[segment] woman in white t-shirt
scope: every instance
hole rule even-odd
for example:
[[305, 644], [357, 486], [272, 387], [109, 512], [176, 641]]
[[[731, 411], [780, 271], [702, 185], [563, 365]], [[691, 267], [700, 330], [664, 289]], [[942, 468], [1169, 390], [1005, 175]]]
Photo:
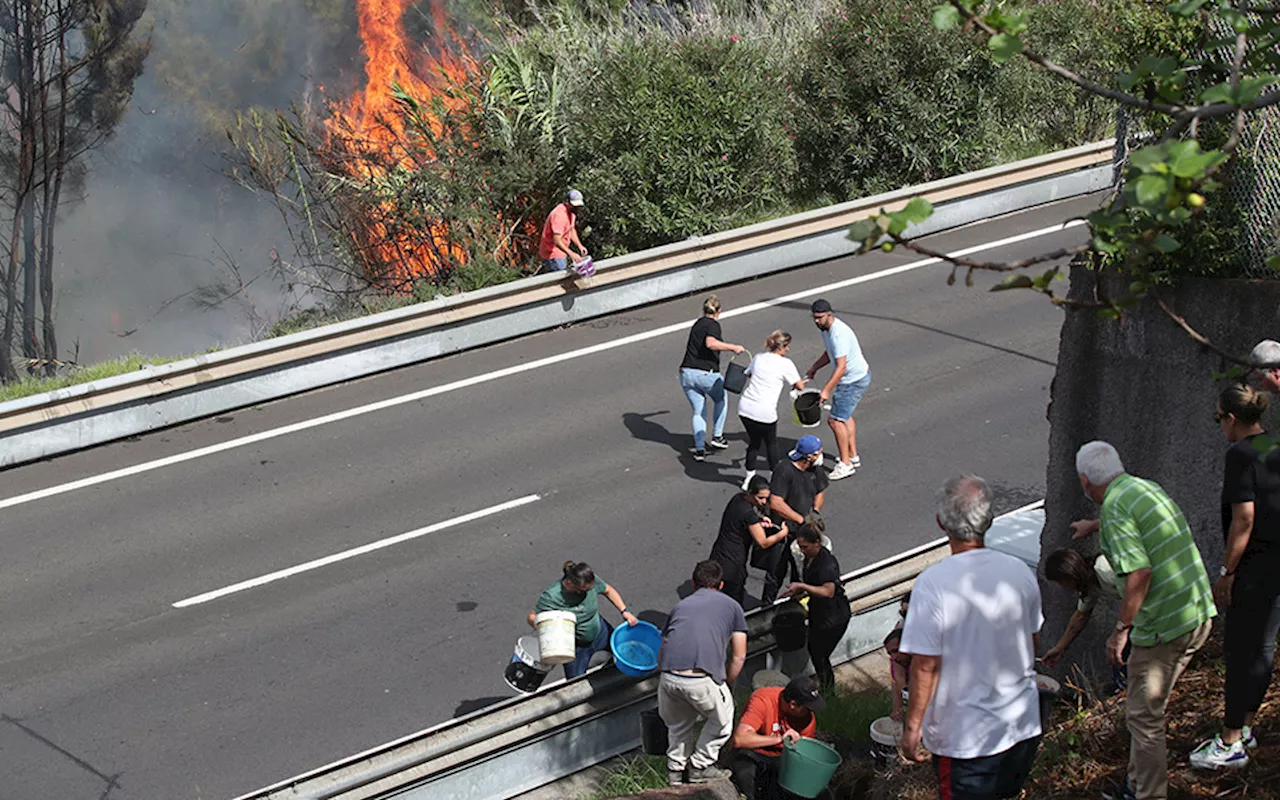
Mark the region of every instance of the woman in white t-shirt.
[[800, 377], [797, 367], [787, 356], [792, 337], [784, 331], [774, 330], [765, 341], [766, 351], [754, 356], [746, 371], [748, 380], [738, 403], [739, 416], [749, 439], [744, 465], [747, 472], [744, 482], [744, 488], [756, 474], [757, 455], [764, 451], [768, 461], [766, 467], [771, 470], [782, 457], [777, 444], [776, 428], [778, 418], [777, 403], [782, 390], [788, 386], [802, 390], [806, 382]]

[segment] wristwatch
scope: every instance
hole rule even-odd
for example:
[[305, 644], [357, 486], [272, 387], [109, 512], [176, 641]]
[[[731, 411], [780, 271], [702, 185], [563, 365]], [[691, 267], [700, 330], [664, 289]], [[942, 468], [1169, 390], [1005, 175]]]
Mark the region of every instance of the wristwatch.
[[1234, 571], [1228, 571], [1225, 565], [1220, 568], [1220, 574], [1219, 572], [1220, 577], [1234, 576]]
[[1120, 620], [1116, 620], [1115, 629], [1118, 632], [1122, 632], [1127, 631], [1133, 628], [1133, 624], [1123, 624]]

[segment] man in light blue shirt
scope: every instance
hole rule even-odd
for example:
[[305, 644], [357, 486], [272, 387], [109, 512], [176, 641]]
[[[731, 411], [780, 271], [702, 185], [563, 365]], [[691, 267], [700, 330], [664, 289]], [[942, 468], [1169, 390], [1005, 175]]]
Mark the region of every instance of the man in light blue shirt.
[[832, 402], [828, 422], [835, 436], [840, 460], [831, 472], [829, 478], [834, 481], [853, 475], [861, 464], [856, 445], [856, 426], [852, 414], [870, 385], [871, 377], [869, 366], [862, 352], [856, 334], [847, 324], [835, 318], [831, 304], [826, 299], [817, 299], [811, 306], [812, 319], [822, 333], [825, 351], [808, 370], [805, 378], [812, 381], [817, 371], [829, 364], [833, 365], [833, 373], [821, 391], [821, 402]]

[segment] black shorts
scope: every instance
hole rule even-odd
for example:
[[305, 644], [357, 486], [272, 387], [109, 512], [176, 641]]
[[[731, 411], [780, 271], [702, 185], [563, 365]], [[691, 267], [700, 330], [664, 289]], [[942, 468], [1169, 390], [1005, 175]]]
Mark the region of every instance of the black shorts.
[[941, 800], [991, 800], [1018, 797], [1034, 763], [1041, 737], [1036, 736], [1022, 741], [1005, 751], [993, 755], [968, 759], [934, 756], [933, 762], [939, 781]]

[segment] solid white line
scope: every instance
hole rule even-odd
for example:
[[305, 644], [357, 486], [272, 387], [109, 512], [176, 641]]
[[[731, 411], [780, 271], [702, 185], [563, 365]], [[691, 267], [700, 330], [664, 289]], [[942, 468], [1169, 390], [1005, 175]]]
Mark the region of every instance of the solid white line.
[[[693, 320], [681, 322], [614, 340], [562, 353], [396, 397], [360, 406], [212, 445], [1, 500], [0, 509], [8, 508], [242, 447], [279, 437], [443, 394], [681, 331], [687, 331]], [[722, 312], [721, 318], [731, 318], [805, 298], [938, 264], [942, 259], [929, 258]], [[1083, 219], [1068, 222], [955, 251], [951, 256], [960, 257], [1049, 235], [1084, 224]]]
[[305, 563], [172, 603], [174, 608], [183, 608], [200, 604], [225, 596], [279, 580], [388, 547], [541, 500], [541, 495], [532, 494], [514, 500], [460, 516], [422, 528], [377, 541]]

